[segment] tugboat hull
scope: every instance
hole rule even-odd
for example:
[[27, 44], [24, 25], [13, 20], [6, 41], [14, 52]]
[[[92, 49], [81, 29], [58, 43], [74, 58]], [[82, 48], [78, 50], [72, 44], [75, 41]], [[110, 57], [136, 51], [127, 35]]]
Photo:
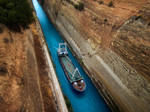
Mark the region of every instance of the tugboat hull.
[[[72, 84], [73, 87], [76, 91], [81, 92], [85, 91], [86, 86], [84, 81], [82, 84], [81, 81], [83, 80], [78, 81], [73, 83]], [[77, 84], [78, 85], [75, 84], [76, 82]]]

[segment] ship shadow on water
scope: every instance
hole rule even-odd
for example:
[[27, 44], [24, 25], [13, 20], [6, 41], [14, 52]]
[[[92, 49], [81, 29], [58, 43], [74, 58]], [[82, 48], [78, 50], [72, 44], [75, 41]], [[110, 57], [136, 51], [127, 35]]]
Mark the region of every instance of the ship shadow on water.
[[82, 92], [80, 92], [76, 91], [72, 86], [72, 90], [77, 96], [77, 97], [81, 98], [79, 97], [84, 97], [85, 93], [86, 95], [86, 90]]

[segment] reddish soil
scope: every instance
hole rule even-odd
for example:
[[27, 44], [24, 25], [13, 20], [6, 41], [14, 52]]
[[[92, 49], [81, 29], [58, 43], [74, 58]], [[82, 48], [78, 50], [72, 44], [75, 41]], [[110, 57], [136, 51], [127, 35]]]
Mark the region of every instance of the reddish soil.
[[23, 42], [24, 38], [23, 39], [23, 34], [16, 33], [16, 37], [12, 36], [12, 34], [8, 29], [3, 26], [3, 31], [0, 35], [0, 112], [15, 112], [21, 108], [23, 104], [22, 99], [23, 99], [22, 95], [23, 85], [23, 68], [22, 64], [25, 64], [25, 59], [24, 54], [25, 50], [23, 46]]
[[44, 54], [42, 50], [42, 44], [37, 35], [34, 35], [35, 48], [35, 52], [37, 57], [38, 67], [40, 78], [41, 89], [44, 103], [45, 112], [56, 112], [56, 108], [54, 107], [56, 107], [53, 94], [52, 95], [52, 90], [49, 82], [50, 82], [49, 78], [48, 77], [48, 66], [47, 66]]
[[[150, 27], [150, 2], [147, 0], [133, 0], [135, 1], [127, 0], [113, 0], [113, 6], [110, 7], [109, 4], [111, 0], [86, 0], [84, 1], [85, 9], [82, 11], [78, 11], [75, 9], [70, 7], [66, 7], [66, 5], [63, 6], [63, 10], [65, 10], [63, 14], [73, 25], [87, 41], [89, 39], [94, 42], [95, 46], [99, 46], [96, 48], [97, 54], [99, 51], [99, 49], [104, 49], [110, 48], [120, 56], [141, 74], [147, 78], [149, 79], [150, 73], [150, 65], [149, 61], [150, 57], [149, 52], [149, 47], [150, 43], [149, 39]], [[128, 20], [132, 21], [128, 24], [124, 25]], [[99, 4], [100, 1], [103, 1], [103, 3]], [[69, 10], [67, 9], [70, 8]]]
[[0, 112], [45, 112], [43, 111], [48, 112], [50, 111], [55, 112], [55, 105], [52, 94], [51, 87], [49, 84], [49, 79], [47, 75], [48, 74], [46, 68], [47, 68], [42, 50], [40, 41], [38, 39], [39, 35], [35, 34], [36, 28], [34, 24], [32, 24], [29, 29], [25, 30], [22, 30], [22, 32], [12, 32], [5, 27], [6, 26], [1, 26], [3, 30], [4, 31], [0, 33]]

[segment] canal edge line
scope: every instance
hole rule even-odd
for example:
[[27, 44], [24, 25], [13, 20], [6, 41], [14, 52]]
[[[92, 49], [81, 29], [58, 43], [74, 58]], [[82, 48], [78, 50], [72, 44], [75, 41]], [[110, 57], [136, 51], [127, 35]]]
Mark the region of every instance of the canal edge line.
[[[35, 19], [35, 24], [36, 24], [39, 30], [40, 31], [38, 32], [42, 34], [42, 36], [40, 36], [40, 40], [42, 44], [42, 48], [46, 59], [47, 60], [46, 62], [49, 68], [48, 76], [52, 81], [52, 83], [50, 83], [51, 88], [52, 86], [53, 96], [55, 97], [55, 101], [57, 106], [57, 111], [62, 112], [68, 112], [68, 111], [64, 97], [61, 89], [60, 86], [59, 82], [57, 78], [53, 62], [52, 61], [51, 56], [49, 52], [48, 47], [45, 40], [43, 32], [41, 28], [41, 24], [40, 24], [36, 14], [35, 8], [34, 10], [34, 14], [36, 21]], [[33, 5], [33, 2], [32, 3]]]
[[[58, 110], [60, 110], [60, 112], [68, 112], [68, 110], [64, 99], [63, 94], [60, 87], [56, 74], [55, 69], [53, 65], [53, 63], [50, 57], [51, 57], [51, 56], [48, 50], [48, 47], [45, 41], [44, 36], [40, 38], [42, 42], [42, 48], [44, 52], [47, 62], [48, 66], [49, 66], [49, 70], [48, 75], [49, 77], [52, 81], [52, 88], [56, 99], [55, 99], [58, 105]], [[42, 33], [43, 35], [43, 32]]]

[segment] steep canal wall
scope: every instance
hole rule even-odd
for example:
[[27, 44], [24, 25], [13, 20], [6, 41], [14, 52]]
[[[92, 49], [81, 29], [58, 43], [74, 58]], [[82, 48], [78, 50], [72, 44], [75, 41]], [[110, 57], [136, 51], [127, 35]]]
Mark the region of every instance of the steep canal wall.
[[[128, 63], [131, 61], [124, 60], [129, 57], [131, 58], [133, 54], [128, 57], [128, 51], [124, 50], [124, 52], [119, 54], [116, 49], [120, 49], [123, 44], [117, 42], [121, 40], [115, 40], [120, 34], [121, 30], [132, 26], [129, 24], [141, 24], [137, 20], [129, 17], [134, 15], [138, 12], [137, 8], [141, 8], [144, 2], [140, 3], [136, 2], [131, 9], [134, 10], [126, 14], [131, 14], [125, 16], [121, 15], [117, 15], [122, 19], [115, 20], [116, 17], [113, 18], [114, 14], [110, 14], [112, 18], [106, 18], [110, 15], [105, 15], [99, 14], [96, 10], [96, 6], [94, 10], [92, 6], [96, 4], [94, 3], [90, 6], [89, 0], [85, 1], [85, 9], [82, 11], [76, 10], [71, 4], [66, 1], [56, 0], [44, 0], [44, 3], [42, 0], [42, 5], [50, 19], [56, 27], [57, 29], [67, 42], [70, 47], [87, 72], [89, 76], [92, 80], [102, 96], [114, 112], [149, 112], [150, 110], [149, 103], [150, 105], [150, 86], [149, 79], [141, 74], [141, 72], [137, 70], [137, 68], [133, 66], [132, 67], [133, 63]], [[126, 51], [125, 58], [120, 56]], [[108, 11], [112, 10], [106, 7], [102, 7]], [[135, 62], [139, 63], [138, 60], [135, 60]], [[127, 42], [124, 39], [123, 42]], [[108, 21], [110, 19], [111, 23]], [[133, 28], [133, 30], [137, 30]]]
[[[64, 97], [59, 84], [55, 71], [55, 69], [52, 61], [50, 57], [51, 57], [49, 53], [48, 48], [43, 35], [42, 30], [39, 23], [38, 19], [36, 19], [36, 26], [39, 32], [38, 32], [40, 35], [39, 41], [40, 41], [43, 53], [43, 55], [45, 59], [45, 60], [42, 61], [46, 61], [46, 64], [48, 68], [47, 73], [48, 71], [47, 76], [47, 78], [46, 76], [48, 84], [46, 85], [48, 86], [47, 89], [50, 86], [49, 90], [50, 88], [52, 92], [53, 99], [45, 99], [47, 100], [51, 100], [52, 103], [52, 100], [55, 100], [55, 107], [53, 107], [57, 110], [56, 111], [64, 112], [68, 112], [68, 110], [65, 102]], [[50, 110], [46, 110], [44, 111], [48, 111]], [[39, 51], [40, 50], [36, 51], [39, 52]]]
[[54, 66], [50, 55], [49, 52], [44, 36], [42, 31], [40, 23], [36, 14], [35, 8], [34, 6], [34, 2], [31, 0], [29, 0], [30, 3], [34, 10], [33, 15], [34, 13], [35, 19], [34, 24], [36, 29], [31, 28], [34, 35], [33, 41], [34, 39], [34, 48], [37, 61], [38, 66], [39, 78], [40, 86], [42, 95], [43, 103], [42, 107], [44, 108], [43, 111], [43, 112], [47, 112], [51, 111], [56, 112], [68, 112], [68, 111], [64, 97], [60, 87], [60, 85], [57, 78]]

